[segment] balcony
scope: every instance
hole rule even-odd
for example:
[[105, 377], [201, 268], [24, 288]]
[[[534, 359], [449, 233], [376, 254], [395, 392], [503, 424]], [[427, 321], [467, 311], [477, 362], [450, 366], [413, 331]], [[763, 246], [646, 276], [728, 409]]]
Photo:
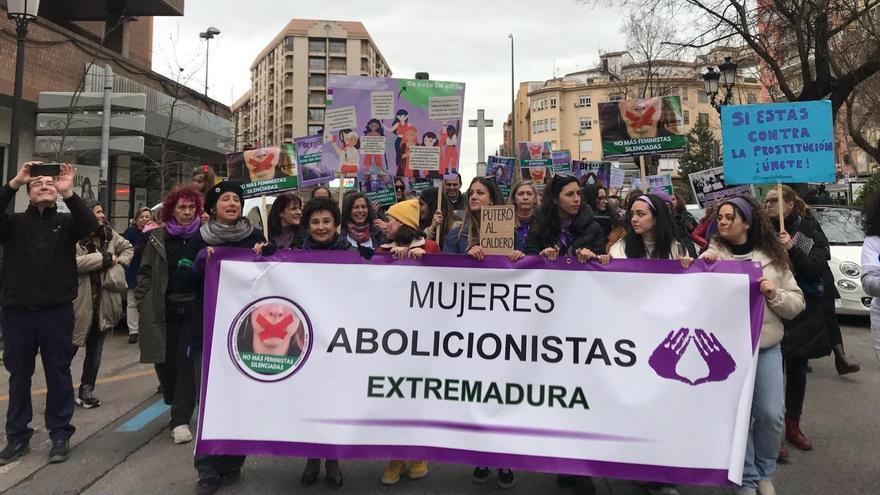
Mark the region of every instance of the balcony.
[[329, 67], [329, 72], [333, 74], [345, 74], [347, 70], [347, 66], [345, 60], [335, 59], [337, 60], [331, 60]]
[[[40, 6], [40, 17], [73, 20], [88, 20], [105, 21], [110, 13], [111, 5], [118, 2], [90, 0], [43, 0]], [[182, 16], [184, 12], [184, 0], [126, 0], [125, 5], [125, 16]]]

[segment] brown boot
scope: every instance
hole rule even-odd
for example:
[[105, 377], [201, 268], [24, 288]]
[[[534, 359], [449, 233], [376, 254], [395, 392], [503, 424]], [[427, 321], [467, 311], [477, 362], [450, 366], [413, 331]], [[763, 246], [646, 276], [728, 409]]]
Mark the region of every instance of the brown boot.
[[833, 350], [835, 358], [835, 365], [839, 375], [843, 375], [851, 373], [855, 373], [860, 371], [860, 366], [849, 362], [847, 358], [842, 343], [837, 345], [833, 346]]
[[780, 450], [778, 455], [777, 462], [785, 464], [788, 463], [789, 457], [789, 452], [783, 439], [780, 446]]
[[799, 425], [799, 419], [786, 417], [785, 420], [785, 438], [797, 448], [806, 451], [812, 450], [812, 443], [801, 431]]

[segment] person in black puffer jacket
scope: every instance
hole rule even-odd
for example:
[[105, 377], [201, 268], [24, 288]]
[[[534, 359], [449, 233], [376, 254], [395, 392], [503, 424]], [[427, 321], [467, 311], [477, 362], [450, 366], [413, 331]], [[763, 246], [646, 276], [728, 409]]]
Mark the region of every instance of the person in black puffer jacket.
[[[206, 196], [206, 209], [209, 213], [211, 219], [200, 227], [192, 249], [184, 262], [191, 259], [193, 276], [199, 281], [190, 335], [190, 342], [196, 374], [196, 390], [200, 390], [204, 312], [204, 272], [207, 260], [212, 256], [215, 247], [230, 247], [252, 249], [258, 243], [265, 240], [262, 231], [253, 227], [247, 217], [242, 217], [243, 193], [240, 184], [228, 181], [224, 181], [208, 189]], [[194, 465], [198, 472], [197, 493], [202, 494], [214, 493], [222, 485], [227, 485], [238, 482], [246, 456], [214, 455], [195, 455]]]
[[[794, 319], [784, 321], [785, 335], [782, 344], [786, 378], [785, 399], [786, 423], [785, 438], [796, 447], [802, 450], [812, 450], [811, 441], [801, 432], [799, 422], [803, 407], [806, 385], [808, 360], [826, 356], [831, 352], [832, 343], [829, 337], [828, 324], [837, 324], [834, 315], [834, 300], [839, 297], [829, 265], [830, 249], [827, 238], [806, 204], [790, 187], [783, 186], [783, 212], [785, 228], [780, 234], [780, 240], [788, 251], [796, 281], [804, 294], [807, 309]], [[765, 206], [770, 216], [775, 219], [773, 225], [778, 231], [779, 199], [777, 189], [770, 190], [765, 199]], [[784, 459], [788, 454], [784, 449], [779, 456]]]
[[575, 256], [593, 259], [605, 254], [606, 237], [602, 228], [595, 220], [592, 209], [582, 201], [577, 180], [574, 176], [554, 176], [546, 187], [543, 200], [526, 240], [524, 252], [527, 255], [541, 255], [552, 261], [558, 256]]

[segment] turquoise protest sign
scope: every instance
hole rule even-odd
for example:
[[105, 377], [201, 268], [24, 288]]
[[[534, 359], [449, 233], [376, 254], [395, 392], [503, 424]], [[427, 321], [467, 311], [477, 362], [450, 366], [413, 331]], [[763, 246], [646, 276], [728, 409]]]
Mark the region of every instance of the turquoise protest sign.
[[788, 183], [797, 182], [835, 182], [834, 142], [831, 101], [796, 102], [722, 107], [722, 135], [724, 147], [724, 174], [726, 183], [734, 184]]

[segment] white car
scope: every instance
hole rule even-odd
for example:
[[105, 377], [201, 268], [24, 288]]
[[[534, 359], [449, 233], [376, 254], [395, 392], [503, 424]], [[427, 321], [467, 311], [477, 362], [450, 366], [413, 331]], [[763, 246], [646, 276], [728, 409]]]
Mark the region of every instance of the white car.
[[835, 301], [837, 314], [868, 316], [872, 298], [865, 293], [860, 283], [861, 269], [860, 264], [862, 247], [864, 236], [861, 225], [861, 216], [859, 211], [853, 208], [829, 206], [812, 206], [814, 212], [830, 243], [831, 258], [829, 264], [834, 277], [836, 286], [842, 297]]

